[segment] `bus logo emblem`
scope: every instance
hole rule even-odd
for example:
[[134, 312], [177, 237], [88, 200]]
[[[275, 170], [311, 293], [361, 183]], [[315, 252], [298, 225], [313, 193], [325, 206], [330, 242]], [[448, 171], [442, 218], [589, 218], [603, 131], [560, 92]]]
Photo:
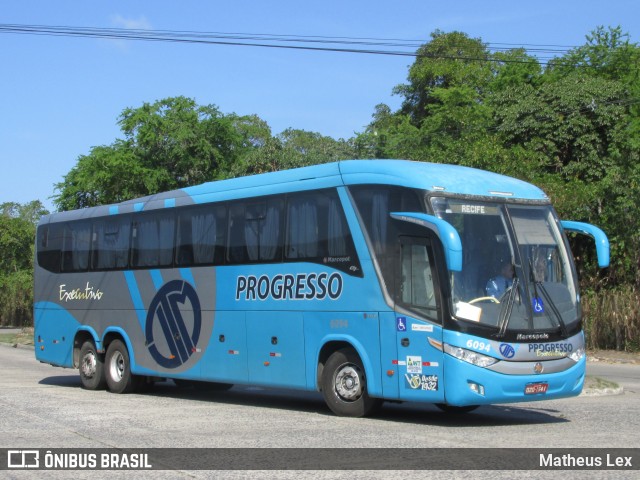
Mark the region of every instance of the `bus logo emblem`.
[[509, 359], [514, 357], [515, 353], [515, 349], [510, 344], [502, 343], [504, 344], [500, 344], [499, 350], [503, 357]]
[[146, 344], [151, 355], [160, 366], [171, 369], [179, 367], [188, 361], [196, 351], [201, 329], [201, 311], [199, 299], [194, 288], [184, 280], [172, 280], [162, 286], [153, 299], [149, 308], [146, 319]]

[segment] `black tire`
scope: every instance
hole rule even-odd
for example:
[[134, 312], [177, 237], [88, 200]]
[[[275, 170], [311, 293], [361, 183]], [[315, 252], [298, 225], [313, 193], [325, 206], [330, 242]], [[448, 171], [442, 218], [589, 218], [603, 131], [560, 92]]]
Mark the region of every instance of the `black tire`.
[[368, 393], [365, 372], [361, 360], [357, 353], [352, 348], [343, 348], [333, 353], [327, 361], [322, 371], [321, 386], [324, 399], [329, 408], [338, 416], [363, 417], [377, 410], [382, 404], [382, 400], [370, 397]]
[[130, 393], [136, 390], [143, 378], [132, 374], [130, 368], [130, 359], [128, 351], [125, 344], [119, 340], [113, 340], [108, 347], [105, 358], [105, 373], [106, 381], [109, 391], [116, 393]]
[[475, 410], [479, 407], [479, 405], [461, 406], [454, 406], [441, 403], [437, 403], [439, 404], [435, 404], [438, 408], [444, 412], [454, 414], [465, 414]]
[[85, 341], [82, 345], [80, 350], [79, 363], [78, 367], [82, 386], [82, 388], [89, 390], [101, 390], [105, 388], [106, 384], [104, 364], [104, 356], [98, 353], [94, 344], [92, 341]]

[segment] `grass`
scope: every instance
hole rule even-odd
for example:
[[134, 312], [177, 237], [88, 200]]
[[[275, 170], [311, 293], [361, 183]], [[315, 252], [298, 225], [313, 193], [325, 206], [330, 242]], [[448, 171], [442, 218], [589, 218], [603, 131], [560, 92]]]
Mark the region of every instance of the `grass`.
[[33, 345], [33, 328], [24, 328], [21, 332], [17, 333], [0, 333], [0, 343], [5, 343], [14, 345], [18, 344], [23, 345]]
[[609, 389], [615, 389], [619, 388], [619, 384], [597, 377], [587, 376], [585, 380], [585, 388]]

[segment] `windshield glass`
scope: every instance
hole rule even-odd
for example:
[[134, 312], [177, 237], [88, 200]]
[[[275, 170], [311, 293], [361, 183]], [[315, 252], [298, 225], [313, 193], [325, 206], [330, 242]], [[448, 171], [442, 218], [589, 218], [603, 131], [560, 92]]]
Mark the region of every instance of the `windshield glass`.
[[454, 314], [457, 319], [496, 328], [498, 338], [509, 332], [555, 331], [559, 329], [566, 336], [567, 327], [578, 321], [577, 291], [569, 258], [552, 210], [550, 206], [528, 206], [445, 198], [432, 198], [431, 203], [437, 216], [449, 222], [458, 232], [462, 241], [463, 257], [462, 271], [450, 274]]

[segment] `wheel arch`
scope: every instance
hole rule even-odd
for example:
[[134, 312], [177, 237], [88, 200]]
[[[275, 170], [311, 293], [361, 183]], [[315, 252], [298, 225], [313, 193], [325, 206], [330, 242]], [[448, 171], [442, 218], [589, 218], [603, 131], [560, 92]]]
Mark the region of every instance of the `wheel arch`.
[[106, 352], [110, 344], [115, 340], [119, 340], [123, 342], [127, 349], [129, 356], [129, 360], [132, 373], [134, 373], [137, 368], [137, 364], [135, 360], [135, 351], [128, 335], [121, 327], [111, 327], [106, 329], [103, 335], [102, 345], [103, 347], [103, 352]]
[[317, 360], [316, 379], [315, 383], [317, 391], [322, 391], [322, 376], [325, 364], [330, 356], [335, 352], [343, 348], [349, 348], [355, 351], [361, 359], [367, 381], [367, 389], [369, 393], [374, 396], [381, 396], [380, 382], [374, 374], [375, 370], [370, 358], [362, 344], [352, 337], [340, 336], [338, 337], [329, 337], [324, 339], [318, 353]]

